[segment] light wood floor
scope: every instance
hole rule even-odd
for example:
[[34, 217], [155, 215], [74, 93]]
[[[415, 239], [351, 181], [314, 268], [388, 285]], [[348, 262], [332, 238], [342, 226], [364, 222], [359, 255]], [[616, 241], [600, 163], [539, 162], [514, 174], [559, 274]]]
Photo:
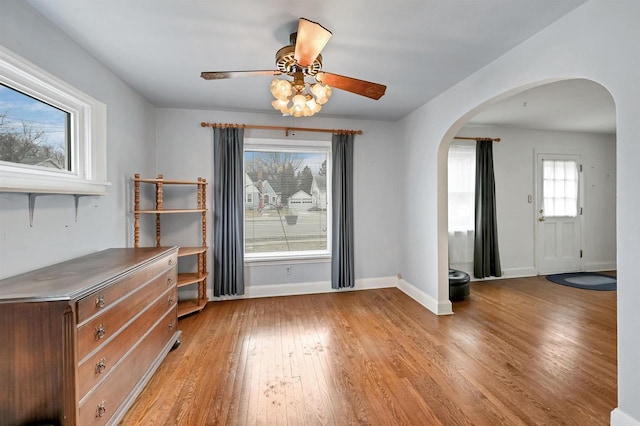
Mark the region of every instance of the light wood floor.
[[258, 425], [370, 424], [375, 425], [450, 425], [467, 424], [482, 425], [555, 424], [605, 425], [617, 404], [616, 377], [616, 292], [589, 291], [561, 286], [537, 277], [472, 283], [470, 300], [454, 303], [454, 316], [435, 316], [397, 289], [388, 289], [210, 303], [203, 312], [181, 320], [182, 345], [169, 355], [123, 421], [123, 425]]

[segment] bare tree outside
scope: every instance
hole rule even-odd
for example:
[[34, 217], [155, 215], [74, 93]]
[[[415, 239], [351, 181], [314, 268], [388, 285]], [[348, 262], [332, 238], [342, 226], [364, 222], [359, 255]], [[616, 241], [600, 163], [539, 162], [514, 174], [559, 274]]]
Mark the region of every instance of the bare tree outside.
[[52, 168], [62, 170], [69, 170], [68, 145], [68, 126], [69, 114], [43, 102], [28, 96], [5, 86], [0, 85], [0, 160], [13, 163]]

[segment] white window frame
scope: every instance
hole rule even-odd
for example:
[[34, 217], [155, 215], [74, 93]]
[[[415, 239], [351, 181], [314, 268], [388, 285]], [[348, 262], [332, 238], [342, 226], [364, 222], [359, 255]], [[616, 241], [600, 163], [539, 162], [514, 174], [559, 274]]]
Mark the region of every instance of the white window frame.
[[[332, 188], [331, 175], [332, 166], [331, 141], [293, 140], [264, 139], [254, 138], [245, 138], [244, 143], [244, 151], [261, 151], [268, 152], [276, 150], [281, 151], [298, 152], [302, 151], [307, 152], [312, 152], [325, 153], [327, 157], [327, 224], [327, 250], [321, 250], [262, 253], [245, 253], [244, 256], [245, 263], [249, 264], [254, 263], [261, 263], [280, 264], [283, 262], [290, 263], [316, 261], [329, 261], [331, 258], [332, 237], [331, 192]], [[243, 238], [243, 244], [246, 240], [246, 227], [244, 227], [245, 231]]]
[[10, 162], [0, 161], [0, 192], [49, 193], [96, 195], [103, 195], [107, 193], [107, 188], [110, 184], [107, 180], [106, 117], [106, 105], [78, 90], [0, 45], [0, 83], [50, 105], [69, 113], [70, 144], [69, 151], [71, 170], [54, 170]]

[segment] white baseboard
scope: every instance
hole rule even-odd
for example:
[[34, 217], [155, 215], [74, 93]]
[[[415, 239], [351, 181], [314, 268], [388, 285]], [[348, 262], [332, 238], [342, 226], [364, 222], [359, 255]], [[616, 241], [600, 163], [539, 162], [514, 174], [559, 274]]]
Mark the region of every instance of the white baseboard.
[[324, 293], [361, 290], [395, 287], [397, 286], [397, 277], [386, 277], [359, 279], [356, 280], [354, 288], [350, 288], [338, 290], [332, 289], [330, 281], [266, 285], [256, 286], [245, 286], [245, 295], [239, 296], [233, 296], [213, 297], [209, 288], [209, 300], [214, 301], [218, 301], [238, 299], [269, 297], [287, 296]]
[[640, 426], [640, 422], [622, 411], [618, 408], [616, 408], [611, 412], [610, 421], [611, 426]]
[[584, 266], [585, 271], [590, 272], [607, 271], [616, 270], [617, 268], [617, 264], [614, 260], [613, 262], [594, 262], [586, 264]]
[[453, 314], [452, 305], [449, 300], [441, 302], [438, 301], [413, 285], [402, 279], [398, 279], [397, 284], [398, 288], [410, 297], [432, 312], [437, 315], [448, 315]]
[[257, 286], [247, 286], [245, 289], [245, 294], [241, 296], [231, 296], [213, 297], [210, 288], [208, 292], [210, 301], [219, 301], [239, 299], [286, 296], [327, 293], [342, 291], [369, 290], [369, 289], [390, 288], [396, 287], [415, 300], [430, 311], [437, 315], [448, 315], [453, 314], [452, 305], [449, 300], [440, 302], [421, 290], [409, 283], [401, 279], [393, 277], [385, 277], [361, 279], [357, 279], [353, 289], [344, 289], [338, 290], [332, 289], [330, 281], [286, 284], [280, 284]]
[[532, 267], [522, 267], [518, 268], [510, 268], [502, 270], [503, 276], [500, 278], [512, 278], [529, 277], [538, 275], [536, 268]]

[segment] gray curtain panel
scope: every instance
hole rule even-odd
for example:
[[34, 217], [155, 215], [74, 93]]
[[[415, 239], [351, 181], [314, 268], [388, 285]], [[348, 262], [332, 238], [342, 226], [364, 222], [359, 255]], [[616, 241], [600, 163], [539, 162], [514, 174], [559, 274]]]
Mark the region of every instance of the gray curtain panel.
[[474, 277], [481, 278], [492, 276], [502, 276], [499, 256], [495, 191], [495, 182], [493, 164], [492, 141], [477, 141], [476, 156], [475, 211], [474, 270]]
[[354, 231], [353, 208], [353, 148], [354, 134], [334, 134], [332, 138], [332, 238], [332, 247], [331, 284], [334, 289], [354, 287], [355, 282], [354, 259]]
[[244, 129], [230, 128], [214, 128], [214, 244], [213, 251], [214, 269], [213, 292], [216, 297], [226, 295], [244, 295], [243, 198], [243, 141]]

